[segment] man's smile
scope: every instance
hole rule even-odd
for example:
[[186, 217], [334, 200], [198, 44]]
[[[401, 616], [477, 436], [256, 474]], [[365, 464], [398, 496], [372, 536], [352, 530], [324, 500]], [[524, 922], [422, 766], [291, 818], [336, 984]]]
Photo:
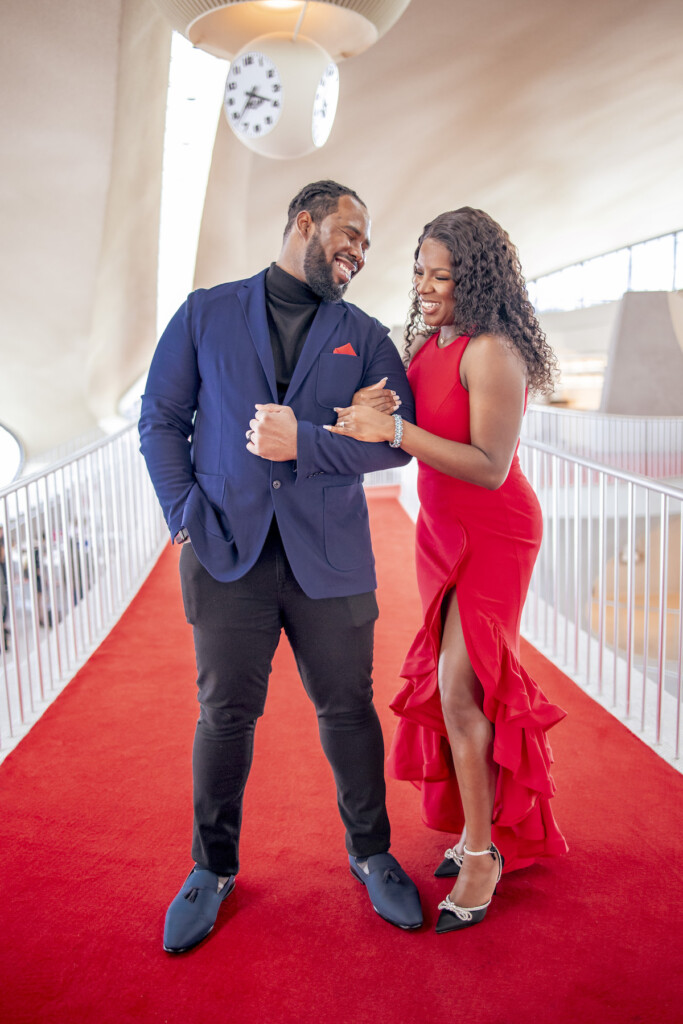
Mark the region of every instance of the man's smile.
[[349, 260], [345, 257], [335, 255], [334, 262], [340, 273], [346, 282], [350, 281], [352, 276], [357, 270], [357, 264], [353, 261]]

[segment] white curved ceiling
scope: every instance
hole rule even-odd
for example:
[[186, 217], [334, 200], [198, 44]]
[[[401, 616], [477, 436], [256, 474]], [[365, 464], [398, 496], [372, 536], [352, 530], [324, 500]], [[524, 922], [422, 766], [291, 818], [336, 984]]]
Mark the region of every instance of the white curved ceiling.
[[[347, 297], [389, 324], [401, 323], [406, 309], [413, 248], [422, 225], [439, 211], [467, 204], [486, 209], [504, 225], [519, 248], [528, 278], [589, 256], [683, 226], [683, 4], [678, 0], [431, 0], [413, 0], [400, 20], [370, 51], [342, 63], [339, 113], [326, 148], [296, 162], [271, 161], [251, 154], [220, 123], [198, 256], [197, 285], [255, 272], [277, 256], [288, 200], [305, 182], [328, 176], [353, 186], [367, 202], [373, 218], [372, 256]], [[35, 454], [94, 424], [132, 383], [153, 351], [154, 210], [158, 195], [168, 30], [150, 0], [36, 1], [4, 7], [5, 57], [2, 63], [4, 160], [2, 195], [3, 244], [0, 253], [0, 417]]]

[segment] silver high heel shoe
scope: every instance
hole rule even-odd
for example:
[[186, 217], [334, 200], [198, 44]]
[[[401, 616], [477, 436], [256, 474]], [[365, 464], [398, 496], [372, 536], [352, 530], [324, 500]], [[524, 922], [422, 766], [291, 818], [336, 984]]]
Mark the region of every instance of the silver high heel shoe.
[[458, 875], [463, 862], [463, 855], [457, 852], [455, 846], [446, 850], [444, 855], [444, 859], [434, 872], [435, 877], [453, 877]]
[[[441, 912], [436, 925], [436, 932], [440, 934], [469, 927], [481, 922], [484, 918], [491, 899], [481, 906], [467, 908], [458, 906], [448, 896], [438, 904], [438, 908]], [[504, 863], [504, 859], [493, 842], [488, 849], [481, 851], [471, 851], [465, 846], [464, 853], [471, 856], [481, 856], [490, 855], [493, 859], [498, 861], [498, 873], [494, 889], [494, 893], [501, 876]]]

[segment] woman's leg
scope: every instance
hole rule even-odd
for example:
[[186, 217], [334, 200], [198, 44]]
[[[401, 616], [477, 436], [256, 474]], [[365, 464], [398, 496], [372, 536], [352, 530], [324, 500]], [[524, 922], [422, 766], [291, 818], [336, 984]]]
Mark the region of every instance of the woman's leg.
[[[493, 759], [493, 726], [483, 713], [483, 689], [471, 665], [465, 643], [457, 600], [453, 589], [448, 598], [444, 610], [444, 621], [438, 675], [444, 719], [452, 753], [466, 824], [468, 850], [479, 851], [487, 849], [491, 842], [491, 827], [497, 772]], [[498, 864], [490, 857], [465, 857], [450, 899], [459, 906], [470, 907], [479, 906], [490, 900], [498, 872]], [[461, 840], [458, 849], [465, 844]]]

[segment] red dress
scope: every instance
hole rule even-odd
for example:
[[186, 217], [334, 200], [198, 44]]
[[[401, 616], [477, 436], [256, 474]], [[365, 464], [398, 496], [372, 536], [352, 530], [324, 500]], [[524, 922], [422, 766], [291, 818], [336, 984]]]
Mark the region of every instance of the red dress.
[[[538, 858], [566, 853], [567, 846], [555, 822], [549, 803], [555, 789], [550, 772], [552, 756], [545, 732], [565, 716], [564, 710], [550, 703], [519, 662], [520, 617], [542, 536], [542, 511], [515, 454], [507, 479], [498, 490], [490, 490], [446, 475], [420, 462], [418, 477], [420, 510], [416, 526], [416, 565], [424, 622], [407, 656], [401, 674], [407, 681], [391, 706], [400, 718], [389, 756], [389, 770], [395, 777], [411, 781], [421, 789], [423, 819], [430, 828], [461, 833], [464, 819], [437, 686], [437, 666], [440, 647], [442, 606], [448, 591], [455, 588], [468, 655], [484, 691], [484, 712], [494, 726], [494, 760], [499, 767], [493, 817], [493, 840], [505, 857], [506, 871], [525, 866]], [[460, 380], [460, 361], [470, 338], [463, 336], [441, 349], [433, 335], [415, 356], [407, 373], [416, 400], [416, 422], [422, 429], [451, 440], [470, 444], [469, 395]]]

